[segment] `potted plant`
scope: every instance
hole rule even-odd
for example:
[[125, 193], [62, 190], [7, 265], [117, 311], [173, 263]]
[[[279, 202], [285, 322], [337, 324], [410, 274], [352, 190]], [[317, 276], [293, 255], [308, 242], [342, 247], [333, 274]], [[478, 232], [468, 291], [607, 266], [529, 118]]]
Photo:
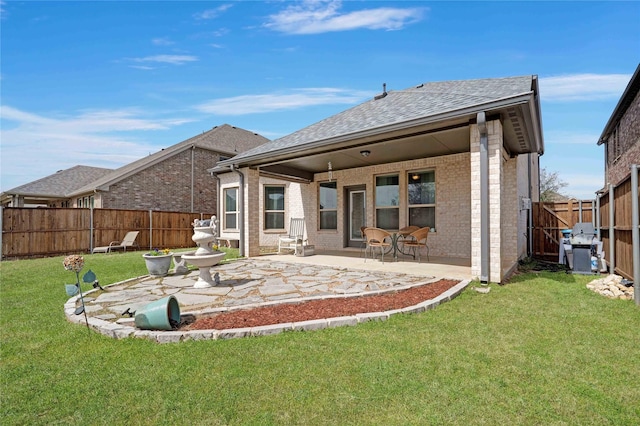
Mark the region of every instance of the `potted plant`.
[[147, 253], [142, 255], [145, 260], [146, 266], [150, 275], [154, 277], [163, 277], [167, 275], [170, 267], [173, 254], [169, 249], [160, 250], [156, 248]]

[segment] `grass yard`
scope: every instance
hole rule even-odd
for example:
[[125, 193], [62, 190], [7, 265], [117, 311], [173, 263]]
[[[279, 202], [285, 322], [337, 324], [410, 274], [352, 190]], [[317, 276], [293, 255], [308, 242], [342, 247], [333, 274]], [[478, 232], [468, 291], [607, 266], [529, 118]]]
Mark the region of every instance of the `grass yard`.
[[[593, 277], [544, 272], [518, 275], [506, 286], [495, 286], [485, 295], [468, 290], [454, 300], [422, 314], [394, 316], [390, 320], [312, 332], [291, 332], [265, 337], [159, 345], [142, 339], [113, 340], [66, 321], [62, 307], [67, 298], [63, 284], [75, 282], [75, 274], [62, 268], [63, 257], [2, 262], [0, 266], [1, 394], [1, 425], [106, 424], [280, 425], [285, 424], [324, 425], [522, 424], [527, 425], [638, 425], [640, 420], [640, 312], [632, 301], [609, 300], [584, 288]], [[85, 270], [93, 270], [104, 285], [147, 273], [140, 252], [85, 255]]]

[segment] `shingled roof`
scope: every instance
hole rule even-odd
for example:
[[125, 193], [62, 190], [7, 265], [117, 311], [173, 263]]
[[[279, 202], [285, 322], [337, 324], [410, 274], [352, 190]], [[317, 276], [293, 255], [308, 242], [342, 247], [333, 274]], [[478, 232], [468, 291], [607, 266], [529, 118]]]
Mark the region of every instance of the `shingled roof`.
[[53, 174], [14, 188], [3, 192], [3, 194], [19, 195], [33, 197], [39, 197], [64, 198], [70, 193], [84, 186], [93, 181], [113, 172], [113, 169], [94, 167], [81, 165], [77, 165], [68, 169], [61, 170]]
[[426, 83], [402, 90], [385, 92], [375, 98], [288, 135], [252, 149], [219, 164], [240, 164], [245, 160], [251, 160], [282, 152], [304, 150], [306, 146], [330, 145], [337, 139], [368, 132], [380, 131], [400, 123], [410, 123], [415, 120], [429, 118], [436, 121], [445, 116], [449, 118], [458, 115], [465, 115], [501, 105], [508, 105], [510, 101], [522, 97], [532, 97], [537, 94], [537, 84], [535, 75], [515, 77], [450, 81]]
[[225, 156], [232, 157], [242, 152], [266, 143], [268, 139], [256, 133], [232, 126], [227, 124], [223, 124], [172, 146], [116, 169], [69, 194], [71, 197], [98, 189], [104, 189], [113, 184], [144, 169], [160, 162], [180, 152], [194, 147], [217, 152]]

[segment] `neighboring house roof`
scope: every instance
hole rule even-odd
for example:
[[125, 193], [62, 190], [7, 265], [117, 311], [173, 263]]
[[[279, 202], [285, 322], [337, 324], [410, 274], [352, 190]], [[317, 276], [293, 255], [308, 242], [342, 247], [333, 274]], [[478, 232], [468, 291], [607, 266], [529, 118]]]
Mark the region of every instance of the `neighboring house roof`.
[[603, 132], [598, 140], [597, 145], [601, 145], [607, 141], [610, 135], [615, 129], [621, 119], [622, 118], [640, 90], [640, 63], [634, 73], [624, 92], [605, 127]]
[[77, 165], [68, 169], [59, 171], [53, 174], [6, 191], [2, 193], [2, 197], [16, 195], [29, 197], [54, 198], [66, 198], [68, 194], [84, 186], [88, 183], [93, 181], [113, 172], [113, 169]]
[[214, 127], [210, 130], [143, 158], [123, 166], [100, 178], [93, 181], [71, 193], [71, 197], [96, 190], [108, 190], [109, 185], [114, 184], [138, 172], [167, 159], [178, 153], [193, 147], [214, 151], [222, 155], [231, 157], [249, 149], [254, 148], [270, 140], [258, 134], [226, 124]]
[[288, 135], [245, 152], [229, 160], [219, 162], [215, 170], [223, 170], [226, 166], [244, 164], [257, 165], [263, 160], [284, 159], [316, 149], [337, 146], [345, 141], [368, 137], [425, 124], [450, 121], [456, 119], [473, 120], [478, 112], [501, 113], [506, 122], [512, 114], [506, 112], [509, 107], [520, 106], [528, 110], [517, 112], [525, 132], [526, 144], [519, 140], [515, 130], [505, 128], [505, 133], [510, 139], [515, 153], [528, 152], [544, 152], [539, 103], [537, 77], [531, 76], [426, 83], [403, 90], [385, 92], [375, 98]]

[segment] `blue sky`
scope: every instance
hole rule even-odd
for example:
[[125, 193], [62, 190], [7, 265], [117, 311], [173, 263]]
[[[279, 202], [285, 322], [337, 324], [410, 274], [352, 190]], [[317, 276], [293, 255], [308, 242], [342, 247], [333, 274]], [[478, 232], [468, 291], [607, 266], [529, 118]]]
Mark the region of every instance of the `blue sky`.
[[7, 190], [78, 164], [116, 168], [226, 122], [272, 139], [278, 138], [365, 101], [381, 91], [384, 82], [389, 90], [400, 90], [424, 82], [537, 74], [540, 79], [545, 150], [540, 164], [569, 184], [564, 193], [587, 200], [604, 184], [603, 147], [595, 145], [640, 59], [640, 2], [522, 2], [254, 1], [110, 2], [0, 1], [1, 60], [0, 65], [0, 189]]

